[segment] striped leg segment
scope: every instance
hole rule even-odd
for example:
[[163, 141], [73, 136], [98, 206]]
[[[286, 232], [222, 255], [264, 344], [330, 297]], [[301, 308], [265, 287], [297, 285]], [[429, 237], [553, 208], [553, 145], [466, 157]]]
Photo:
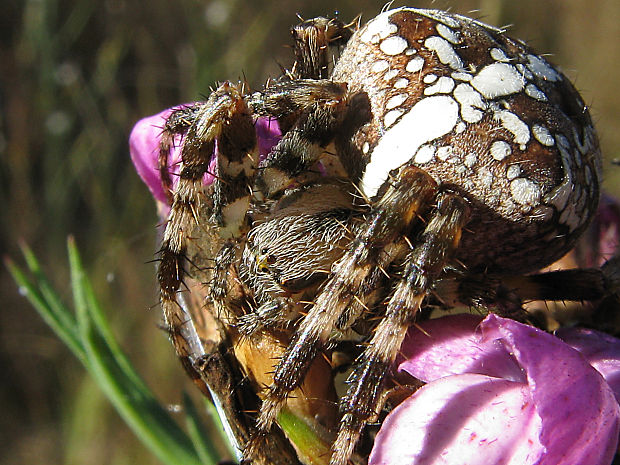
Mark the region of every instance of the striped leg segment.
[[399, 282], [388, 304], [385, 317], [377, 327], [372, 339], [356, 364], [354, 369], [347, 381], [349, 388], [347, 393], [341, 400], [340, 409], [344, 416], [339, 433], [333, 447], [331, 465], [344, 465], [350, 456], [363, 428], [367, 422], [378, 414], [376, 410], [386, 375], [391, 368], [409, 327], [413, 320], [435, 278], [439, 275], [458, 247], [462, 229], [469, 218], [469, 208], [466, 202], [455, 194], [443, 193], [438, 195], [438, 206], [420, 238], [419, 243], [407, 257], [404, 276]]
[[296, 60], [292, 75], [308, 79], [328, 79], [329, 73], [330, 47], [339, 47], [344, 46], [353, 33], [345, 24], [338, 20], [319, 17], [304, 22], [294, 27], [291, 31], [293, 37]]
[[[183, 332], [183, 327], [187, 322], [187, 317], [178, 304], [176, 295], [185, 276], [186, 253], [194, 230], [211, 226], [221, 228], [220, 236], [239, 230], [244, 222], [246, 210], [239, 210], [239, 204], [245, 205], [249, 203], [249, 190], [243, 193], [235, 191], [236, 183], [252, 176], [255, 164], [247, 154], [255, 145], [255, 135], [250, 114], [238, 90], [229, 83], [223, 83], [205, 102], [174, 113], [175, 120], [170, 123], [169, 136], [177, 130], [187, 128], [185, 142], [182, 149], [182, 163], [161, 248], [161, 259], [158, 275], [161, 291], [161, 303], [165, 321], [175, 346], [179, 345], [180, 339], [173, 336]], [[212, 203], [204, 194], [202, 183], [218, 144], [216, 164], [218, 173], [227, 182], [216, 179], [214, 184], [215, 198]], [[163, 137], [161, 153], [169, 149], [169, 137]], [[231, 205], [223, 206], [222, 199], [232, 201]], [[176, 347], [178, 354], [184, 352], [183, 347]], [[208, 220], [209, 215], [218, 221]]]
[[160, 139], [160, 147], [158, 159], [159, 169], [161, 182], [168, 199], [169, 203], [172, 203], [173, 197], [172, 180], [170, 174], [169, 160], [170, 154], [176, 143], [175, 136], [184, 135], [195, 120], [197, 115], [204, 103], [200, 103], [175, 108], [168, 117], [164, 126]]
[[287, 117], [280, 118], [280, 124], [286, 134], [261, 164], [256, 183], [257, 187], [266, 197], [273, 198], [293, 184], [294, 178], [301, 174], [306, 174], [312, 166], [317, 162], [338, 133], [347, 115], [348, 98], [346, 85], [326, 80], [321, 81], [299, 80], [272, 85], [262, 92], [254, 94], [249, 98], [249, 105], [258, 114], [267, 114], [281, 116], [295, 116], [293, 126], [286, 127]]

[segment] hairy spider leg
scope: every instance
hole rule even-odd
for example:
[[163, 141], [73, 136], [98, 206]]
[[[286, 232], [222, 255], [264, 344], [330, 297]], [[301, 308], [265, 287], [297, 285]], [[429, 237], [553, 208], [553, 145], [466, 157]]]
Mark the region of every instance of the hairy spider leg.
[[272, 198], [291, 185], [296, 176], [307, 171], [320, 157], [329, 143], [333, 140], [345, 115], [347, 106], [347, 85], [324, 81], [301, 80], [272, 86], [262, 92], [254, 95], [250, 103], [258, 113], [266, 112], [273, 114], [298, 114], [296, 121], [261, 164], [256, 183], [257, 189], [267, 197]]
[[[231, 188], [238, 182], [249, 184], [244, 178], [253, 176], [254, 162], [248, 162], [247, 152], [255, 142], [254, 131], [249, 113], [237, 89], [226, 82], [214, 92], [204, 104], [198, 105], [195, 117], [187, 129], [187, 135], [182, 151], [182, 162], [178, 184], [174, 192], [172, 206], [163, 237], [158, 275], [161, 291], [161, 302], [165, 323], [178, 354], [192, 354], [192, 349], [185, 346], [190, 338], [181, 336], [191, 327], [191, 320], [176, 300], [185, 273], [186, 254], [193, 230], [213, 223], [203, 216], [204, 212], [211, 210], [211, 214], [224, 222], [217, 233], [221, 235], [241, 229], [246, 211], [238, 212], [238, 203], [249, 204], [249, 190], [237, 194], [242, 198], [234, 198], [238, 191]], [[218, 199], [213, 200], [213, 208], [204, 208], [209, 206], [202, 188], [202, 179], [209, 165], [219, 137], [220, 147], [217, 153], [218, 174], [228, 180], [233, 178], [234, 182], [218, 187], [222, 182], [216, 178], [216, 189], [221, 197], [231, 200], [231, 206], [218, 207]], [[243, 136], [239, 145], [229, 142], [231, 136], [238, 136], [246, 118], [250, 135]], [[191, 365], [193, 361], [182, 361], [185, 366]], [[231, 121], [235, 127], [231, 130]]]
[[466, 201], [456, 194], [443, 192], [437, 195], [437, 209], [430, 215], [430, 219], [416, 246], [406, 258], [406, 266], [403, 278], [397, 283], [393, 294], [388, 303], [385, 315], [377, 327], [369, 344], [354, 365], [354, 369], [347, 380], [349, 387], [347, 392], [340, 402], [340, 410], [343, 415], [338, 436], [332, 447], [333, 454], [329, 465], [345, 465], [351, 455], [363, 428], [369, 420], [378, 415], [377, 406], [383, 389], [386, 376], [390, 371], [394, 361], [407, 332], [433, 283], [453, 256], [459, 244], [462, 230], [469, 218], [470, 209]]
[[261, 163], [256, 181], [256, 188], [268, 198], [276, 198], [286, 189], [297, 184], [308, 184], [317, 180], [317, 176], [306, 179], [295, 179], [303, 175], [308, 176], [316, 162], [329, 155], [331, 150], [341, 166], [340, 176], [356, 184], [363, 169], [361, 161], [364, 156], [351, 144], [351, 138], [354, 132], [371, 119], [370, 106], [367, 96], [363, 93], [349, 94], [347, 84], [324, 80], [298, 80], [272, 85], [262, 92], [254, 93], [247, 102], [257, 114], [277, 115], [282, 122], [286, 115], [295, 115], [295, 120], [284, 136]]
[[349, 27], [337, 19], [330, 19], [322, 17], [317, 17], [303, 22], [291, 29], [291, 33], [293, 38], [296, 62], [291, 74], [296, 77], [308, 79], [327, 79], [329, 75], [330, 48], [337, 48], [345, 45], [353, 33]]
[[158, 158], [158, 167], [162, 186], [170, 204], [172, 204], [173, 198], [172, 180], [170, 174], [169, 159], [170, 153], [175, 144], [175, 136], [185, 134], [188, 129], [195, 120], [197, 115], [204, 103], [198, 102], [196, 103], [175, 108], [170, 114], [166, 120], [160, 139], [160, 148]]
[[419, 215], [423, 214], [429, 206], [436, 192], [437, 185], [431, 177], [419, 168], [412, 166], [406, 166], [401, 169], [384, 194], [373, 208], [366, 224], [351, 243], [342, 259], [337, 262], [330, 277], [307, 316], [303, 319], [297, 332], [275, 369], [273, 384], [267, 389], [258, 420], [259, 429], [264, 432], [268, 431], [290, 392], [301, 384], [312, 361], [319, 351], [328, 341], [340, 317], [354, 299], [368, 277], [376, 268], [379, 261], [383, 260], [382, 255], [387, 252], [386, 247], [399, 239], [402, 235], [407, 233]]
[[595, 301], [606, 297], [618, 291], [614, 286], [608, 275], [614, 262], [610, 261], [601, 268], [586, 268], [551, 271], [530, 275], [509, 275], [481, 274], [458, 275], [441, 282], [438, 288], [440, 298], [459, 304], [476, 306], [480, 305], [491, 306], [504, 294], [508, 292], [514, 292], [523, 301], [543, 300], [556, 301], [564, 300], [569, 301]]
[[536, 325], [543, 323], [536, 312], [532, 313], [526, 304], [536, 301], [557, 302], [590, 302], [595, 305], [579, 305], [582, 310], [578, 317], [570, 310], [563, 313], [560, 309], [553, 313], [562, 320], [580, 318], [597, 328], [608, 328], [613, 331], [608, 320], [607, 308], [616, 308], [620, 298], [620, 255], [611, 258], [599, 268], [564, 269], [527, 275], [486, 273], [465, 273], [454, 271], [447, 273], [435, 285], [434, 293], [442, 304], [450, 307], [465, 306], [476, 308], [489, 309], [501, 315]]

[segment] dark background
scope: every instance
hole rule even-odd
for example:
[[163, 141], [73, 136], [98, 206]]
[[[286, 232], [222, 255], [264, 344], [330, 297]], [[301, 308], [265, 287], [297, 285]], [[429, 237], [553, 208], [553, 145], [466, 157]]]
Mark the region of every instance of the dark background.
[[[65, 239], [69, 233], [75, 235], [96, 290], [126, 351], [164, 404], [178, 404], [182, 389], [192, 389], [178, 365], [166, 337], [157, 327], [159, 312], [153, 264], [147, 264], [157, 246], [155, 237], [156, 213], [151, 197], [134, 172], [128, 156], [127, 137], [135, 120], [170, 106], [203, 97], [217, 80], [244, 78], [256, 88], [278, 72], [278, 63], [291, 64], [288, 27], [298, 22], [296, 12], [305, 18], [333, 14], [337, 8], [342, 19], [352, 19], [360, 12], [367, 21], [383, 7], [382, 1], [322, 0], [257, 1], [127, 0], [3, 0], [0, 20], [0, 252], [18, 258], [17, 242], [20, 237], [33, 247], [54, 282], [69, 300]], [[4, 268], [0, 268], [0, 376], [0, 464], [158, 464], [132, 435], [69, 351], [58, 341], [20, 294]], [[608, 163], [620, 154], [620, 94], [618, 87], [620, 68], [620, 3], [616, 0], [489, 0], [447, 1], [412, 1], [410, 6], [444, 8], [473, 16], [498, 26], [513, 24], [510, 34], [526, 40], [538, 50], [548, 52], [574, 82], [592, 108], [606, 159], [606, 190], [619, 194], [620, 171]]]

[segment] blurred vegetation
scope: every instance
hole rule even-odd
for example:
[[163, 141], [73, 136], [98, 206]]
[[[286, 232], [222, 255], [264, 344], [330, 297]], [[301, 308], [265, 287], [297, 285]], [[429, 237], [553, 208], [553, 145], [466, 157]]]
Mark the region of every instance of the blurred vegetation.
[[[135, 174], [128, 157], [127, 137], [135, 120], [175, 104], [200, 99], [217, 80], [244, 78], [256, 88], [291, 62], [288, 27], [297, 22], [296, 12], [306, 18], [339, 12], [342, 19], [354, 18], [360, 11], [367, 20], [380, 10], [384, 2], [363, 0], [263, 2], [246, 0], [190, 0], [141, 2], [137, 0], [4, 0], [0, 24], [0, 244], [2, 253], [18, 257], [17, 238], [22, 238], [32, 247], [56, 286], [69, 291], [69, 273], [65, 255], [66, 235], [74, 233], [96, 292], [105, 308], [115, 312], [111, 317], [115, 334], [161, 402], [173, 406], [181, 403], [183, 389], [194, 391], [178, 365], [164, 333], [158, 329], [159, 316], [153, 264], [147, 264], [157, 246], [155, 207], [148, 193]], [[3, 440], [0, 464], [159, 464], [136, 440], [80, 366], [19, 293], [4, 269], [0, 269], [0, 367], [4, 380], [0, 387], [0, 436]], [[552, 59], [571, 77], [591, 105], [607, 161], [620, 156], [620, 93], [616, 89], [620, 63], [620, 2], [613, 0], [523, 0], [516, 2], [509, 0], [424, 0], [410, 6], [442, 8], [476, 16], [494, 25], [514, 24], [510, 34], [525, 39], [537, 49], [553, 53]], [[620, 195], [620, 171], [606, 163], [606, 189]]]

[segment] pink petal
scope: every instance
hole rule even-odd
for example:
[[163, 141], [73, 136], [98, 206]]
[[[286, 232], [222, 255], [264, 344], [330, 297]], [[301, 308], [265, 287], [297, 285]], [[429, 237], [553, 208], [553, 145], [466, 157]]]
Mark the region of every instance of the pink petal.
[[605, 379], [614, 392], [617, 400], [620, 402], [620, 340], [609, 335], [594, 330], [579, 328], [566, 328], [556, 331], [556, 336], [581, 353], [586, 359]]
[[557, 338], [535, 328], [490, 314], [481, 325], [483, 338], [487, 340], [500, 340], [526, 373], [532, 397], [542, 421], [541, 443], [548, 449], [540, 465], [609, 464], [615, 453], [620, 429], [620, 409], [612, 391], [599, 373], [587, 363], [579, 353]]
[[581, 267], [598, 267], [614, 256], [618, 249], [620, 241], [620, 204], [617, 199], [603, 192], [597, 212], [592, 223], [578, 243], [574, 252], [578, 262]]
[[256, 120], [255, 127], [259, 150], [259, 155], [261, 162], [282, 137], [282, 134], [277, 120], [266, 117], [261, 117]]
[[[155, 199], [161, 202], [167, 203], [167, 198], [162, 185], [158, 165], [159, 148], [161, 133], [167, 118], [174, 109], [170, 108], [152, 116], [146, 117], [137, 122], [132, 130], [129, 138], [130, 156], [138, 173], [153, 195]], [[180, 148], [181, 144], [177, 142], [169, 159], [169, 166], [177, 167], [180, 160]]]
[[[536, 463], [540, 465], [594, 465], [609, 464], [615, 452], [620, 428], [620, 410], [611, 389], [598, 372], [589, 365], [581, 354], [557, 338], [535, 328], [490, 314], [480, 325], [478, 331], [474, 330], [476, 320], [470, 316], [453, 316], [421, 323], [422, 331], [412, 330], [402, 350], [405, 357], [412, 357], [400, 363], [399, 369], [419, 378], [436, 380], [442, 376], [447, 376], [425, 386], [424, 392], [435, 388], [439, 382], [449, 383], [469, 370], [491, 374], [504, 373], [507, 377], [503, 382], [512, 382], [528, 392], [530, 403], [523, 402], [523, 407], [534, 408], [541, 425], [539, 437], [545, 452]], [[375, 463], [448, 463], [453, 464], [476, 463], [470, 458], [482, 454], [484, 463], [516, 463], [526, 460], [518, 447], [514, 451], [515, 461], [511, 462], [513, 455], [508, 454], [500, 462], [493, 462], [499, 453], [491, 452], [490, 457], [477, 443], [470, 446], [478, 452], [462, 451], [464, 443], [457, 441], [442, 449], [457, 448], [458, 453], [442, 451], [443, 456], [451, 456], [451, 461], [418, 461], [418, 457], [427, 458], [416, 451], [415, 461], [391, 461], [389, 451], [394, 446], [398, 457], [402, 456], [391, 438], [391, 434], [403, 434], [398, 423], [385, 421], [374, 448], [380, 448], [384, 462]], [[478, 416], [472, 405], [484, 404], [485, 390], [477, 394], [482, 396], [481, 402], [463, 402], [454, 384], [453, 394], [459, 401], [450, 403], [448, 394], [443, 402], [451, 416], [454, 410], [462, 409], [461, 417]], [[513, 417], [521, 414], [516, 410], [504, 416], [505, 424], [493, 424], [496, 431], [513, 427]], [[420, 420], [421, 434], [428, 435], [424, 428], [437, 429], [434, 418], [427, 415]], [[434, 408], [427, 405], [430, 401], [427, 397], [416, 409], [422, 412]], [[528, 425], [523, 432], [531, 442], [533, 429]], [[445, 425], [448, 438], [454, 435], [449, 420]], [[437, 447], [433, 446], [435, 451], [429, 458], [437, 460]], [[409, 429], [407, 435], [409, 443], [414, 435]], [[464, 463], [459, 457], [466, 457]]]
[[545, 451], [538, 438], [542, 424], [535, 410], [528, 387], [524, 384], [476, 374], [464, 374], [446, 377], [426, 385], [392, 411], [385, 420], [377, 436], [368, 465], [524, 465], [536, 463]]
[[525, 377], [520, 367], [500, 343], [496, 341], [483, 341], [480, 334], [475, 331], [482, 320], [482, 317], [466, 314], [462, 314], [425, 321], [410, 329], [400, 351], [402, 360], [398, 367], [399, 372], [406, 372], [423, 382], [429, 382], [448, 375], [468, 373], [477, 373], [516, 381], [525, 382]]

